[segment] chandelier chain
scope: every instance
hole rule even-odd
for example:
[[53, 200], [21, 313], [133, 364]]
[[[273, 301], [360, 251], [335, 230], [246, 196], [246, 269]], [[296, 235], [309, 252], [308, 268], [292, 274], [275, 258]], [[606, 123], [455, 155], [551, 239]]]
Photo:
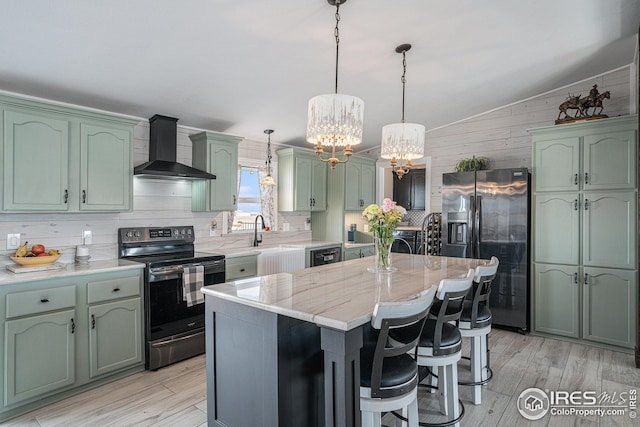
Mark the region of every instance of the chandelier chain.
[[335, 15], [336, 23], [334, 30], [334, 35], [336, 43], [336, 59], [335, 64], [336, 62], [335, 77], [335, 93], [338, 94], [338, 73], [339, 51], [339, 41], [340, 43], [339, 34], [339, 29], [340, 15], [339, 13], [340, 1], [336, 1], [336, 11]]
[[403, 50], [402, 55], [403, 53], [403, 73], [401, 79], [403, 89], [402, 92], [402, 123], [405, 123], [405, 97], [406, 75], [406, 50]]

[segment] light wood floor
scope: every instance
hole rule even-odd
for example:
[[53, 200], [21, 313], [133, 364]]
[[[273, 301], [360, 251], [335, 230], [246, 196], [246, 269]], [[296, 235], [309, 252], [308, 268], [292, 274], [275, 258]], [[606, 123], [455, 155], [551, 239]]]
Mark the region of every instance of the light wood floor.
[[[465, 416], [461, 424], [466, 427], [512, 426], [638, 426], [640, 422], [630, 419], [628, 415], [605, 418], [549, 415], [535, 422], [525, 420], [517, 411], [516, 402], [520, 393], [529, 387], [551, 390], [606, 392], [610, 394], [626, 392], [633, 388], [640, 391], [640, 370], [635, 369], [633, 355], [586, 346], [499, 330], [493, 330], [490, 336], [491, 366], [495, 375], [490, 383], [483, 388], [481, 405], [475, 406], [471, 403], [468, 387], [460, 387], [461, 398], [465, 404]], [[34, 411], [2, 424], [8, 426], [176, 426], [184, 427], [206, 426], [205, 376], [205, 357], [201, 356], [152, 372], [139, 373]], [[445, 420], [436, 415], [435, 396], [420, 390], [420, 421], [437, 422]], [[458, 369], [461, 379], [469, 377], [468, 362], [461, 362]], [[392, 415], [387, 414], [383, 420], [385, 425], [393, 425]]]

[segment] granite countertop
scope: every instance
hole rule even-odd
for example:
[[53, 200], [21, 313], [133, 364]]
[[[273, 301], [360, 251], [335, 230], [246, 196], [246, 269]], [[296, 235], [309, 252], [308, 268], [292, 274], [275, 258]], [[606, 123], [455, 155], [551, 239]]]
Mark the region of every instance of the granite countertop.
[[120, 259], [111, 259], [113, 260], [91, 261], [85, 265], [75, 264], [77, 263], [63, 264], [65, 268], [54, 270], [44, 270], [32, 272], [27, 272], [15, 273], [6, 269], [6, 265], [2, 265], [2, 270], [0, 270], [0, 286], [23, 282], [56, 278], [96, 273], [100, 273], [130, 269], [144, 269], [146, 264]]
[[344, 262], [329, 264], [288, 273], [281, 273], [254, 278], [243, 279], [222, 284], [203, 287], [202, 291], [207, 298], [218, 298], [317, 324], [321, 326], [347, 331], [370, 321], [376, 303], [382, 301], [403, 301], [414, 297], [418, 294], [438, 285], [441, 279], [465, 276], [469, 269], [488, 262], [484, 260], [400, 254], [394, 254], [393, 263], [399, 270], [391, 274], [374, 274], [366, 270], [371, 266], [370, 258], [362, 258]]

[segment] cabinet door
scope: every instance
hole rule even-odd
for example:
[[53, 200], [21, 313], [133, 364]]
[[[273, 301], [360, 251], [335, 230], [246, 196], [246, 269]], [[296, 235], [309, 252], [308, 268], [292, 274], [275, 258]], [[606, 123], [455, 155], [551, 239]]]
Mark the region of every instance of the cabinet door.
[[375, 252], [375, 249], [373, 245], [369, 246], [363, 247], [361, 249], [361, 257], [366, 257], [373, 256]]
[[66, 211], [68, 207], [68, 195], [69, 121], [31, 113], [27, 113], [5, 110], [4, 115], [4, 191], [3, 210], [8, 211]]
[[571, 191], [579, 189], [580, 179], [580, 137], [572, 137], [570, 138], [558, 139], [550, 141], [534, 141], [533, 182], [533, 188], [535, 192], [548, 191]]
[[637, 238], [636, 228], [637, 220], [637, 196], [635, 191], [619, 192], [608, 191], [604, 192], [583, 192], [584, 201], [581, 207], [583, 211], [583, 234], [582, 257], [584, 266], [594, 266], [631, 269], [636, 269], [636, 260]]
[[75, 335], [74, 310], [68, 310], [54, 313], [6, 321], [5, 326], [5, 348], [4, 352], [5, 362], [5, 382], [4, 405], [10, 405], [26, 400], [44, 396], [74, 383], [75, 379]]
[[358, 248], [352, 248], [348, 249], [345, 249], [344, 254], [344, 261], [346, 261], [360, 258], [360, 249]]
[[535, 201], [534, 242], [535, 240], [534, 256], [535, 262], [579, 265], [579, 221], [581, 205], [578, 193], [556, 193], [552, 194], [536, 195]]
[[397, 203], [403, 207], [408, 210], [412, 209], [411, 204], [411, 181], [410, 174], [405, 176], [404, 175], [402, 179], [398, 179], [397, 175], [394, 172], [393, 177], [393, 198]]
[[360, 211], [364, 209], [361, 196], [360, 192], [362, 177], [362, 173], [361, 164], [351, 161], [346, 163], [345, 180], [345, 210], [350, 211]]
[[634, 349], [636, 333], [636, 303], [637, 271], [585, 267], [583, 280], [584, 296], [583, 338], [603, 343]]
[[312, 202], [311, 211], [325, 211], [326, 209], [327, 173], [327, 164], [317, 160], [312, 160]]
[[536, 331], [576, 338], [580, 337], [580, 286], [578, 282], [578, 266], [534, 264], [533, 268], [534, 280], [533, 286], [534, 292], [534, 323]]
[[410, 172], [411, 184], [411, 210], [425, 210], [425, 169], [418, 169]]
[[91, 378], [142, 362], [142, 348], [141, 301], [140, 297], [131, 299], [102, 304], [89, 307], [90, 335], [90, 374]]
[[214, 211], [232, 210], [236, 210], [237, 206], [238, 176], [238, 146], [234, 143], [223, 143], [217, 142], [211, 144], [209, 154], [210, 158], [211, 172], [216, 175], [216, 180], [209, 180], [210, 186], [210, 209]]
[[100, 126], [82, 123], [80, 130], [81, 135], [80, 156], [80, 210], [87, 211], [126, 211], [130, 209], [130, 204], [132, 187], [131, 132], [123, 129]]
[[599, 135], [588, 135], [584, 137], [583, 147], [584, 159], [583, 173], [584, 190], [617, 189], [632, 189], [636, 187], [636, 179], [637, 175], [636, 168], [637, 161], [636, 148], [637, 144], [635, 131], [623, 131]]
[[312, 168], [313, 160], [307, 157], [296, 156], [294, 161], [295, 163], [295, 178], [294, 182], [295, 194], [295, 211], [310, 211], [312, 207], [312, 183], [313, 175]]
[[[371, 204], [375, 203], [376, 168], [374, 164], [363, 163], [361, 166], [360, 193], [360, 197], [362, 200], [361, 209], [365, 208]], [[424, 191], [424, 185], [423, 188]]]

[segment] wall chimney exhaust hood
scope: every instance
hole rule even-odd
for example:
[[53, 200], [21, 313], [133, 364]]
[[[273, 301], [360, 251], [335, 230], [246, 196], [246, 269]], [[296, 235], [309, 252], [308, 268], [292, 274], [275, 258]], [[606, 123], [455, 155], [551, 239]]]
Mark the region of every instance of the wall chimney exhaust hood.
[[149, 161], [134, 168], [134, 175], [143, 178], [168, 179], [186, 179], [190, 180], [211, 179], [216, 179], [215, 175], [206, 172], [177, 162], [177, 120], [179, 119], [160, 115], [155, 115], [149, 119], [150, 127], [149, 150]]

